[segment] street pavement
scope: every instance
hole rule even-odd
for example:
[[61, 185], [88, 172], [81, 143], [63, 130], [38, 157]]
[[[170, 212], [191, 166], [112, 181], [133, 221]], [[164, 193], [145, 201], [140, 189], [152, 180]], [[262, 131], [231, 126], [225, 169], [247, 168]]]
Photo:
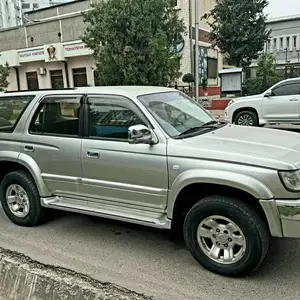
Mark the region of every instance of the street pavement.
[[0, 208], [0, 247], [20, 252], [42, 263], [69, 268], [88, 275], [103, 282], [110, 282], [161, 300], [229, 300], [299, 299], [300, 291], [299, 279], [300, 269], [300, 240], [284, 239], [274, 239], [265, 262], [257, 273], [248, 278], [240, 279], [234, 279], [219, 276], [205, 270], [199, 266], [186, 249], [182, 241], [174, 242], [170, 240], [167, 232], [119, 222], [111, 221], [99, 218], [60, 212], [54, 212], [50, 221], [38, 227], [28, 228], [19, 227], [11, 223]]

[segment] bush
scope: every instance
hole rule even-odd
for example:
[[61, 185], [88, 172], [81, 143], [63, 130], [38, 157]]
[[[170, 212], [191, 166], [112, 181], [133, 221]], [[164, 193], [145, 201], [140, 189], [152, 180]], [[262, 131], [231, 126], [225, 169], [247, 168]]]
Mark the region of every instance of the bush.
[[194, 78], [193, 74], [189, 73], [188, 73], [184, 75], [182, 79], [183, 82], [185, 83], [189, 83], [189, 84], [194, 82]]
[[271, 87], [277, 83], [283, 80], [283, 77], [279, 76], [273, 76], [271, 77], [267, 77], [266, 87], [265, 85], [264, 87], [264, 82], [263, 77], [259, 77], [248, 79], [244, 82], [243, 87], [243, 94], [244, 96], [251, 95], [259, 94], [264, 92]]

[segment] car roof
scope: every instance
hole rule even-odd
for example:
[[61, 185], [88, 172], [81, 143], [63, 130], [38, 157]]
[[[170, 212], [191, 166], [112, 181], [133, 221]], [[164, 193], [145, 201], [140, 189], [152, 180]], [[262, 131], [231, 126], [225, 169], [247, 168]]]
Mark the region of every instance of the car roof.
[[62, 90], [54, 89], [56, 90], [50, 89], [45, 90], [29, 91], [31, 90], [26, 91], [22, 91], [8, 92], [0, 93], [0, 97], [5, 96], [36, 95], [40, 95], [58, 94], [62, 93], [63, 94], [86, 93], [95, 93], [119, 95], [130, 97], [136, 97], [142, 95], [157, 93], [167, 92], [178, 91], [178, 90], [172, 88], [155, 86], [99, 86], [95, 87], [81, 87], [66, 89], [60, 89]]

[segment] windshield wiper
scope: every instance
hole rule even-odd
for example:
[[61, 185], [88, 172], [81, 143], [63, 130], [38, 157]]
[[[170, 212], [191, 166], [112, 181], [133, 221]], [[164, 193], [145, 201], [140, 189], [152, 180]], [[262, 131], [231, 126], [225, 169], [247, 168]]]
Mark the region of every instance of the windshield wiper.
[[199, 127], [204, 128], [212, 128], [217, 127], [212, 125], [219, 125], [220, 123], [220, 122], [213, 120], [214, 121], [210, 121], [206, 123], [205, 123]]
[[202, 129], [212, 128], [213, 129], [218, 127], [216, 126], [220, 123], [217, 121], [209, 121], [209, 122], [202, 124], [203, 125], [193, 127], [188, 129], [180, 134], [179, 133], [179, 137], [184, 135], [199, 131]]

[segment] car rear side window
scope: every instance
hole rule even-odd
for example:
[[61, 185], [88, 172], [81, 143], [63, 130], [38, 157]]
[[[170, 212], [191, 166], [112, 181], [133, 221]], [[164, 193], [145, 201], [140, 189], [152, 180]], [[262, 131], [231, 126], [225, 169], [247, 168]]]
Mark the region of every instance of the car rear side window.
[[27, 95], [25, 96], [8, 96], [0, 97], [0, 132], [9, 132], [7, 133], [13, 132], [17, 124], [20, 119], [26, 108], [29, 104], [35, 97], [34, 95]]
[[79, 136], [79, 123], [80, 105], [81, 95], [77, 96], [78, 95], [74, 96], [63, 97], [61, 96], [47, 97], [43, 100], [35, 114], [30, 126], [29, 131], [32, 134], [52, 135], [65, 136]]

